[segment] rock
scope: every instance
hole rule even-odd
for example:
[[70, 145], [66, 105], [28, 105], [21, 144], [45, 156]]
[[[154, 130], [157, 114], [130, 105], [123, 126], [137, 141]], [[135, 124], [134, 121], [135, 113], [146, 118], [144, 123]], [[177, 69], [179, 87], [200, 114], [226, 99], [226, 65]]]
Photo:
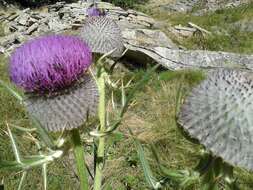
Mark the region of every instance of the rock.
[[173, 1], [170, 3], [166, 5], [163, 5], [161, 6], [162, 10], [168, 11], [179, 12], [190, 12], [195, 5], [197, 2], [198, 4], [198, 0], [180, 0], [176, 1]]
[[0, 47], [0, 53], [5, 53], [5, 48], [1, 46]]
[[35, 23], [29, 27], [26, 32], [26, 34], [30, 35], [31, 34], [38, 29], [39, 24], [37, 23]]
[[130, 29], [126, 29], [122, 31], [122, 35], [126, 43], [129, 43], [135, 46], [146, 47], [165, 47], [175, 49], [177, 49], [177, 46], [162, 32], [158, 30], [142, 29], [138, 29], [134, 30]]
[[20, 14], [18, 18], [18, 24], [23, 25], [27, 25], [28, 21], [30, 16], [28, 14], [24, 13], [25, 14]]
[[236, 28], [237, 28], [242, 32], [253, 32], [253, 19], [249, 19], [251, 20], [242, 20], [238, 21], [235, 23], [231, 25], [231, 27]]
[[170, 26], [169, 31], [176, 35], [176, 36], [189, 37], [193, 36], [194, 32], [198, 31], [197, 30], [197, 29], [189, 27], [184, 27], [180, 25], [176, 25], [178, 26], [171, 27]]
[[17, 33], [13, 33], [13, 34], [6, 36], [0, 38], [0, 44], [2, 47], [6, 47], [12, 44], [16, 39], [18, 35]]
[[7, 17], [8, 21], [12, 21], [16, 19], [19, 15], [15, 13], [13, 14], [12, 14]]
[[59, 32], [60, 31], [71, 28], [71, 26], [68, 26], [68, 25], [61, 22], [61, 21], [56, 18], [53, 18], [49, 19], [48, 25], [50, 30], [53, 31]]
[[232, 8], [240, 6], [252, 2], [252, 0], [206, 0], [206, 1], [202, 3], [202, 9], [198, 10], [195, 14], [195, 15], [199, 15], [198, 16], [206, 14], [208, 12], [213, 12], [217, 10], [229, 8]]
[[224, 52], [205, 51], [201, 50], [184, 50], [172, 49], [164, 47], [151, 47], [137, 46], [134, 44], [126, 44], [126, 47], [130, 50], [128, 51], [136, 52], [136, 54], [140, 53], [147, 58], [152, 59], [152, 60], [170, 70], [189, 69], [203, 69], [226, 68], [237, 68], [248, 69], [253, 70], [253, 55], [246, 55]]

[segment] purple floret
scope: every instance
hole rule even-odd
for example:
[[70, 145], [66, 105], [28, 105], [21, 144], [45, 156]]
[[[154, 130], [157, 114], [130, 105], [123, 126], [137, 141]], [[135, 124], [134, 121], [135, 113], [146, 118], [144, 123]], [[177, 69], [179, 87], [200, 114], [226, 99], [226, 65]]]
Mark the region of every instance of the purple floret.
[[105, 16], [105, 15], [104, 11], [101, 10], [94, 6], [87, 9], [87, 15], [90, 16]]
[[11, 80], [18, 86], [23, 88], [28, 92], [35, 92], [40, 93], [53, 92], [64, 88], [70, 85], [80, 77], [88, 68], [92, 62], [92, 56], [91, 52], [89, 48], [83, 41], [76, 37], [59, 35], [48, 36], [42, 37], [29, 41], [16, 50], [12, 55], [10, 59], [10, 64], [9, 68]]

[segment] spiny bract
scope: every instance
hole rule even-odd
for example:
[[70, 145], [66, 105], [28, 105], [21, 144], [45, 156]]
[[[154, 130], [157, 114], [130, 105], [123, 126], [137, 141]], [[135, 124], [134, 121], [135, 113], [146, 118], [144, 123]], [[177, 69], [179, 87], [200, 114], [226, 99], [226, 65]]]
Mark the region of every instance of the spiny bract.
[[81, 31], [81, 38], [85, 41], [86, 41], [89, 46], [92, 50], [92, 52], [103, 54], [115, 50], [110, 56], [113, 57], [120, 57], [122, 54], [124, 50], [123, 37], [122, 39], [121, 31], [119, 27], [116, 23], [116, 22], [104, 16], [92, 16], [86, 18], [85, 23]]
[[215, 155], [223, 158], [224, 160], [233, 165], [243, 167], [249, 170], [253, 170], [253, 116], [253, 73], [244, 71], [224, 69], [221, 69], [216, 71], [211, 72], [205, 80], [191, 92], [190, 96], [186, 98], [179, 115], [179, 124], [189, 133], [191, 137], [196, 138], [209, 150]]

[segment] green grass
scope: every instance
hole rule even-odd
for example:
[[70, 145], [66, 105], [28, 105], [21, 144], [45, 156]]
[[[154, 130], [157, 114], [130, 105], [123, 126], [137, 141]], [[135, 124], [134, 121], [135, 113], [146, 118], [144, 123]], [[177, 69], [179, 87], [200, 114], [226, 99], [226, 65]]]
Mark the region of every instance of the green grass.
[[[104, 173], [108, 189], [123, 190], [134, 189], [132, 190], [148, 189], [138, 157], [136, 148], [131, 137], [128, 132], [127, 127], [131, 128], [137, 138], [143, 143], [148, 160], [151, 165], [156, 176], [161, 177], [160, 173], [157, 169], [156, 161], [149, 148], [151, 144], [155, 147], [161, 162], [166, 166], [173, 169], [188, 169], [192, 168], [197, 164], [200, 153], [201, 146], [193, 143], [187, 140], [179, 129], [176, 122], [175, 115], [176, 99], [180, 85], [184, 96], [197, 84], [204, 79], [204, 75], [199, 71], [180, 71], [176, 72], [166, 71], [160, 71], [152, 75], [150, 81], [147, 86], [142, 88], [136, 96], [134, 103], [126, 115], [119, 131], [107, 140], [108, 144], [106, 154], [108, 161]], [[0, 111], [1, 116], [0, 123], [0, 150], [1, 152], [0, 159], [14, 159], [9, 140], [3, 132], [6, 126], [6, 122], [19, 124], [24, 127], [30, 126], [26, 115], [23, 109], [14, 98], [9, 95], [3, 88], [0, 88], [0, 100], [1, 104]], [[70, 169], [65, 167], [60, 160], [49, 165], [49, 189], [76, 189], [73, 184], [75, 183], [70, 174]], [[42, 189], [42, 184], [41, 171], [39, 168], [31, 171], [28, 175], [28, 179], [25, 184], [25, 189]], [[26, 139], [24, 134], [15, 132], [19, 141], [19, 146], [23, 154], [33, 154], [37, 151], [33, 143]], [[4, 179], [6, 189], [14, 189], [17, 187], [21, 174], [0, 172], [0, 180]], [[253, 179], [253, 175], [243, 170], [236, 169], [236, 173], [239, 183], [244, 184], [241, 189], [250, 190], [253, 186], [250, 184]], [[116, 74], [115, 79], [123, 76], [126, 80], [135, 76], [135, 82], [147, 71], [142, 69], [133, 72]], [[0, 65], [0, 73], [1, 79], [9, 83], [6, 65]], [[200, 184], [195, 184], [189, 189], [194, 190], [201, 190]], [[163, 189], [176, 189], [176, 187], [172, 184]], [[112, 105], [108, 101], [108, 111]], [[4, 58], [2, 61], [7, 62]]]

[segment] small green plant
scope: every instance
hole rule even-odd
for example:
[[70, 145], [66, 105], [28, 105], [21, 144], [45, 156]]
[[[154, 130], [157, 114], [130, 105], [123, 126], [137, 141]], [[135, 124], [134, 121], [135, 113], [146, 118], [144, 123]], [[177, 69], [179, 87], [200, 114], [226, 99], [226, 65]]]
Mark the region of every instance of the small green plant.
[[148, 0], [107, 0], [107, 2], [109, 2], [117, 6], [119, 6], [123, 8], [133, 8], [138, 4], [144, 3]]

